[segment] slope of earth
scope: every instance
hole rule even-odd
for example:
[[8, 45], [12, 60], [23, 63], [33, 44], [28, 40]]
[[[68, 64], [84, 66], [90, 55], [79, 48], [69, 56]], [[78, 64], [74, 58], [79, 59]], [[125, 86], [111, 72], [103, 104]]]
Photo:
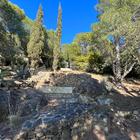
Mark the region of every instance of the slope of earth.
[[[76, 71], [66, 70], [62, 70], [62, 71], [55, 74], [50, 72], [42, 72], [38, 75], [32, 77], [30, 80], [36, 81], [36, 85], [35, 86], [37, 89], [43, 85], [46, 84], [50, 86], [71, 86], [75, 87], [75, 92], [79, 92], [80, 94], [85, 95], [92, 98], [104, 111], [104, 108], [107, 104], [107, 108], [111, 111], [110, 117], [110, 132], [113, 133], [113, 137], [118, 137], [114, 135], [116, 132], [121, 135], [123, 134], [136, 139], [140, 139], [140, 138], [138, 138], [140, 134], [140, 81], [128, 79], [128, 80], [123, 82], [123, 87], [120, 89], [116, 88], [116, 87], [113, 83], [108, 76], [104, 76], [100, 75], [92, 74]], [[36, 77], [41, 76], [40, 79]], [[39, 81], [37, 80], [33, 80], [35, 79], [39, 79]], [[108, 103], [112, 103], [109, 105], [108, 107]], [[107, 113], [110, 113], [108, 110]]]
[[[21, 140], [28, 140], [32, 139], [39, 140], [53, 139], [58, 140], [56, 139], [82, 140], [130, 140], [140, 140], [140, 102], [139, 89], [140, 83], [139, 81], [129, 80], [123, 83], [124, 87], [120, 89], [116, 88], [112, 81], [109, 80], [108, 76], [96, 75], [77, 71], [65, 70], [55, 73], [41, 70], [26, 81], [14, 81], [15, 85], [10, 89], [2, 88], [0, 91], [0, 99], [5, 99], [5, 101], [0, 103], [0, 105], [3, 109], [1, 113], [5, 113], [1, 120], [0, 127], [0, 139], [4, 140], [5, 139], [14, 140], [12, 139]], [[43, 86], [50, 87], [74, 87], [73, 93], [79, 93], [81, 98], [82, 98], [82, 102], [70, 103], [63, 103], [59, 104], [56, 100], [51, 100], [42, 92], [40, 90]], [[11, 115], [10, 118], [11, 122], [9, 125], [8, 116]], [[9, 110], [9, 101], [12, 108]], [[28, 85], [32, 85], [32, 87], [28, 87]], [[13, 114], [8, 114], [13, 111]], [[9, 100], [9, 95], [11, 96], [10, 100]]]

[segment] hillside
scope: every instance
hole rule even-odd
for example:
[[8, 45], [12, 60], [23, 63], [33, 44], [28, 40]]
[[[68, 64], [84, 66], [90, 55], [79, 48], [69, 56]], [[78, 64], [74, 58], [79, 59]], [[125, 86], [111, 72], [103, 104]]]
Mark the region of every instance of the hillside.
[[[77, 11], [76, 16], [78, 12], [87, 12], [81, 9], [82, 7], [82, 0], [76, 5], [76, 9], [71, 8], [75, 3], [70, 4], [63, 2], [58, 4], [58, 16], [54, 23], [56, 9], [54, 9], [56, 3], [49, 3], [49, 9], [42, 0], [36, 1], [32, 0], [28, 1], [24, 1], [14, 0], [15, 3], [20, 3], [24, 10], [7, 0], [0, 0], [0, 140], [140, 140], [140, 18], [140, 9], [138, 5], [140, 5], [140, 0], [100, 0], [95, 4], [97, 18], [96, 22], [92, 23], [91, 30], [86, 32], [77, 33], [72, 41], [65, 45], [62, 39], [69, 39], [73, 31], [75, 32], [87, 22], [84, 15], [81, 17], [83, 22], [79, 21], [77, 26], [75, 17], [72, 16], [73, 10]], [[25, 11], [30, 10], [29, 14], [30, 18], [36, 11], [36, 17], [34, 21], [26, 16]], [[83, 7], [90, 11], [91, 4], [88, 1]], [[50, 30], [46, 27], [46, 22], [48, 27], [56, 27]], [[34, 7], [38, 6], [38, 10], [34, 11]], [[66, 35], [67, 27], [70, 32]], [[53, 13], [45, 14], [51, 11], [52, 9]], [[86, 31], [87, 27], [81, 29]], [[75, 21], [74, 25], [70, 24]], [[83, 0], [83, 4], [87, 1]]]
[[[12, 116], [17, 118], [11, 118], [12, 124], [14, 128], [14, 132], [10, 125], [7, 124], [7, 121], [2, 123], [0, 126], [1, 131], [0, 135], [4, 138], [11, 138], [16, 136], [16, 140], [25, 139], [29, 139], [28, 135], [30, 131], [30, 135], [31, 139], [35, 134], [40, 139], [51, 134], [53, 138], [57, 139], [56, 134], [54, 137], [54, 133], [59, 134], [58, 130], [55, 132], [53, 128], [53, 123], [54, 119], [48, 118], [50, 122], [48, 127], [49, 131], [45, 134], [41, 133], [47, 129], [43, 128], [39, 128], [39, 122], [37, 123], [37, 119], [32, 116], [35, 112], [41, 114], [40, 113], [46, 114], [42, 119], [47, 118], [47, 112], [50, 113], [53, 108], [52, 117], [55, 117], [56, 113], [62, 117], [62, 118], [57, 117], [56, 120], [58, 129], [63, 132], [63, 126], [67, 126], [71, 127], [72, 131], [83, 131], [83, 126], [82, 125], [86, 125], [84, 119], [88, 119], [85, 117], [90, 117], [91, 121], [96, 121], [92, 127], [94, 133], [97, 137], [101, 138], [101, 137], [109, 139], [113, 138], [126, 139], [126, 140], [130, 137], [135, 140], [139, 138], [139, 133], [140, 123], [139, 125], [140, 97], [139, 92], [140, 82], [138, 81], [124, 82], [125, 88], [117, 89], [115, 85], [110, 81], [108, 76], [104, 76], [77, 71], [68, 70], [63, 69], [62, 71], [55, 73], [47, 71], [40, 71], [35, 75], [25, 81], [16, 81], [10, 89], [10, 103]], [[73, 95], [67, 93], [68, 97], [67, 102], [69, 99], [73, 102], [72, 96], [75, 94], [76, 96], [80, 93], [79, 107], [74, 103], [65, 102], [65, 104], [61, 103], [61, 99], [57, 98], [57, 96], [62, 98], [61, 95], [65, 96], [61, 93], [53, 94], [45, 93], [49, 91], [43, 87], [53, 88], [57, 91], [57, 87], [74, 87]], [[81, 123], [81, 129], [78, 125], [76, 129], [74, 129], [72, 124], [69, 124], [70, 120], [67, 117], [68, 114], [73, 116], [72, 113], [73, 106], [77, 112], [79, 111], [84, 107], [88, 116], [83, 113], [81, 117], [77, 114], [77, 117], [70, 121], [77, 123]], [[0, 90], [1, 95], [0, 99], [5, 98], [9, 94], [5, 87]], [[85, 136], [88, 140], [92, 140], [93, 137], [96, 137], [89, 131]], [[4, 113], [7, 114], [4, 105], [6, 105], [6, 100], [1, 102], [0, 106]], [[59, 123], [65, 114], [67, 119], [63, 123]], [[69, 137], [66, 130], [63, 137]], [[69, 110], [69, 113], [63, 114], [64, 109], [67, 111]], [[33, 123], [31, 127], [28, 119]], [[5, 119], [4, 114], [1, 117], [1, 119]], [[89, 122], [88, 130], [90, 126], [93, 124]], [[8, 129], [8, 135], [4, 132]], [[66, 105], [69, 108], [62, 108]], [[72, 132], [72, 136], [74, 137], [74, 132]], [[36, 109], [40, 109], [37, 112]], [[51, 99], [48, 97], [51, 96]], [[78, 97], [74, 97], [75, 99]], [[38, 107], [38, 103], [40, 104]], [[107, 122], [105, 121], [107, 118]], [[38, 131], [36, 130], [41, 129]], [[30, 87], [27, 86], [30, 85]]]

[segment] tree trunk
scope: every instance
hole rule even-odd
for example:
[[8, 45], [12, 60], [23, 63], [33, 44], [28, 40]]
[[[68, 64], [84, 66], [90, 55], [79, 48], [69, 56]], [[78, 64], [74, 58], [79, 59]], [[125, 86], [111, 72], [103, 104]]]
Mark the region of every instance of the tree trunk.
[[121, 80], [122, 82], [126, 76], [131, 72], [136, 63], [135, 61], [132, 65], [131, 63], [131, 66], [128, 68], [127, 64], [124, 71], [124, 75], [123, 73]]
[[121, 68], [121, 64], [120, 51], [120, 46], [117, 42], [116, 49], [116, 58], [114, 62], [113, 63], [113, 74], [114, 72], [116, 82], [117, 82], [121, 83], [121, 78], [122, 80], [121, 75], [121, 70], [122, 72]]
[[[121, 47], [118, 42], [119, 42], [119, 40], [116, 44], [116, 49], [115, 47], [116, 51], [116, 57], [114, 62], [113, 63], [113, 72], [115, 76], [115, 80], [118, 85], [122, 84], [122, 82], [127, 75], [131, 72], [133, 68], [136, 63], [137, 62], [126, 63], [124, 69], [122, 69], [121, 64], [121, 57], [120, 53]], [[132, 59], [131, 61], [133, 61]]]

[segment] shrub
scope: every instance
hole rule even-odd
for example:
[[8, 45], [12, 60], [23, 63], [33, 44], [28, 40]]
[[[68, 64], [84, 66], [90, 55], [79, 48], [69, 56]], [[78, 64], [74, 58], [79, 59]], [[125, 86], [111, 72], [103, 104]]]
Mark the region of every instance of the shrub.
[[75, 57], [74, 62], [73, 62], [76, 69], [81, 70], [82, 70], [86, 71], [88, 66], [88, 62], [89, 56], [87, 55], [82, 55]]
[[102, 55], [100, 53], [96, 52], [90, 52], [88, 62], [88, 70], [89, 72], [93, 72], [102, 73], [103, 71], [104, 59]]

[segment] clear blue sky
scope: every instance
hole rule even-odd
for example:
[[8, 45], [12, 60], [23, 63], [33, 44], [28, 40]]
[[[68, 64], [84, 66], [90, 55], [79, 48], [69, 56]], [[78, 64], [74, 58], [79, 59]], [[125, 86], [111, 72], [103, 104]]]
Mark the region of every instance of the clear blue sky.
[[[87, 32], [91, 30], [91, 24], [97, 21], [97, 13], [95, 9], [95, 5], [96, 5], [98, 0], [60, 0], [62, 5], [63, 13], [63, 32], [62, 43], [70, 43], [73, 39], [76, 34], [82, 32]], [[16, 4], [25, 11], [26, 15], [32, 19], [35, 19], [37, 10], [40, 3], [43, 5], [44, 15], [44, 23], [47, 29], [56, 29], [57, 19], [58, 10], [58, 6], [59, 0], [9, 0], [12, 2], [15, 4]]]

